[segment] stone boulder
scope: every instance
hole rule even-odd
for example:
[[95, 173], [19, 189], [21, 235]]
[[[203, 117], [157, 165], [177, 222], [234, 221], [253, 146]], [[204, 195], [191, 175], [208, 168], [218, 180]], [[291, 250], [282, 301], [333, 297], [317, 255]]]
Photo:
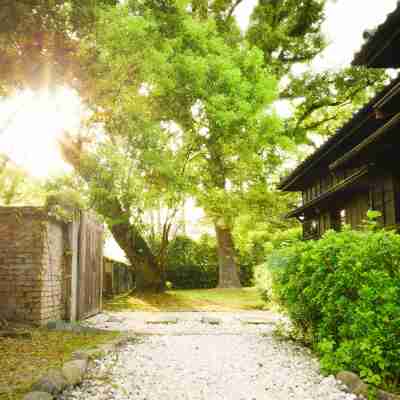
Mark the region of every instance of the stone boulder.
[[354, 393], [354, 392], [359, 386], [363, 384], [362, 380], [360, 379], [358, 375], [352, 372], [346, 371], [341, 371], [343, 372], [339, 372], [336, 376], [336, 379], [340, 381], [347, 386], [350, 392]]
[[50, 394], [46, 392], [41, 392], [35, 391], [37, 392], [31, 392], [24, 396], [23, 399], [24, 400], [53, 400], [53, 396]]
[[377, 397], [378, 400], [400, 400], [400, 396], [392, 394], [382, 390], [378, 390]]
[[82, 360], [76, 360], [65, 363], [62, 369], [62, 374], [69, 385], [74, 386], [80, 383], [84, 378], [88, 365], [87, 360], [80, 359]]
[[55, 395], [61, 393], [68, 385], [67, 381], [63, 375], [60, 370], [53, 369], [48, 371], [46, 375], [42, 377], [39, 381], [32, 386], [32, 391], [42, 392], [46, 392]]

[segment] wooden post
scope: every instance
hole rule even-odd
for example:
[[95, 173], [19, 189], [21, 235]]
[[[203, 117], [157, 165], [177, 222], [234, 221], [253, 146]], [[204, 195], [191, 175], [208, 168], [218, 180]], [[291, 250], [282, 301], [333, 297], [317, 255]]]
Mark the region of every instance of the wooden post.
[[99, 312], [102, 312], [103, 308], [103, 295], [104, 275], [104, 256], [103, 252], [104, 246], [104, 237], [102, 233], [101, 237], [100, 254], [100, 285], [99, 290], [100, 292], [99, 297], [100, 295], [99, 306]]
[[72, 237], [71, 244], [72, 260], [71, 271], [72, 275], [71, 288], [71, 321], [77, 321], [78, 311], [79, 281], [78, 283], [79, 275], [79, 241], [80, 219], [80, 212], [78, 211], [74, 213], [74, 218], [72, 224]]

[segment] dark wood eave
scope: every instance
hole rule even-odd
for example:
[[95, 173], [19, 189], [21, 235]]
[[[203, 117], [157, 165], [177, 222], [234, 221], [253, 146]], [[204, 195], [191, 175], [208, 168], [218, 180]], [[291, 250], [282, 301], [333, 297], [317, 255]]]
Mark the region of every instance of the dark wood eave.
[[329, 167], [332, 171], [344, 165], [350, 161], [364, 150], [365, 150], [372, 144], [373, 144], [389, 131], [391, 129], [396, 126], [400, 123], [400, 111], [383, 126], [356, 146], [350, 151], [330, 165]]
[[368, 166], [364, 166], [356, 172], [342, 181], [332, 187], [328, 190], [317, 197], [298, 208], [292, 211], [286, 215], [286, 218], [300, 217], [307, 211], [317, 206], [323, 202], [329, 199], [333, 196], [347, 189], [352, 185], [368, 174]]
[[[400, 53], [398, 52], [398, 48], [400, 41], [400, 2], [396, 9], [390, 14], [388, 16], [385, 22], [378, 27], [374, 33], [370, 34], [367, 40], [362, 47], [360, 51], [356, 54], [352, 64], [354, 66], [363, 66], [375, 68], [396, 68], [400, 67]], [[378, 3], [376, 7], [380, 7]]]
[[312, 169], [316, 168], [334, 150], [345, 141], [354, 134], [358, 133], [372, 118], [375, 118], [375, 110], [379, 109], [392, 100], [394, 96], [400, 93], [400, 75], [390, 83], [385, 89], [380, 92], [355, 114], [349, 121], [324, 143], [313, 153], [288, 175], [281, 180], [278, 186], [279, 190], [290, 191], [300, 191], [299, 181]]

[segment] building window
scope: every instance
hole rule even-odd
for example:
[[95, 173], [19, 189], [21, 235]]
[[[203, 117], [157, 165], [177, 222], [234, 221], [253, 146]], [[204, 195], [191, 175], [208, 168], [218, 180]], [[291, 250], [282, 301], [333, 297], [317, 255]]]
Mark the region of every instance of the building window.
[[310, 219], [312, 220], [305, 220], [303, 223], [303, 235], [305, 239], [314, 239], [318, 237], [319, 237], [319, 221], [315, 219]]
[[347, 222], [347, 213], [345, 209], [341, 209], [335, 211], [330, 214], [330, 224], [331, 228], [337, 231], [340, 231]]
[[346, 210], [344, 209], [343, 208], [340, 212], [340, 225], [341, 229], [344, 225], [346, 225], [347, 222], [346, 217]]

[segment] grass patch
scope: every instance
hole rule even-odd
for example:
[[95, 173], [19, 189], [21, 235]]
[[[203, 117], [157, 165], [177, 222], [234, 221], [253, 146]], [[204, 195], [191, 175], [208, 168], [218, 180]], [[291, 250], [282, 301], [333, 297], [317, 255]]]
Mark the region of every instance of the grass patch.
[[0, 400], [14, 400], [21, 399], [29, 390], [32, 384], [45, 374], [46, 371], [52, 368], [61, 367], [63, 363], [71, 359], [71, 356], [74, 351], [85, 348], [95, 348], [99, 345], [103, 344], [119, 336], [119, 333], [112, 332], [108, 333], [79, 333], [50, 331], [40, 328], [27, 329], [32, 335], [31, 339], [0, 338]]
[[189, 290], [172, 290], [159, 294], [126, 294], [115, 297], [106, 302], [105, 309], [109, 311], [229, 311], [252, 310], [260, 310], [265, 309], [266, 305], [261, 298], [256, 288], [243, 288], [241, 289], [211, 289]]

